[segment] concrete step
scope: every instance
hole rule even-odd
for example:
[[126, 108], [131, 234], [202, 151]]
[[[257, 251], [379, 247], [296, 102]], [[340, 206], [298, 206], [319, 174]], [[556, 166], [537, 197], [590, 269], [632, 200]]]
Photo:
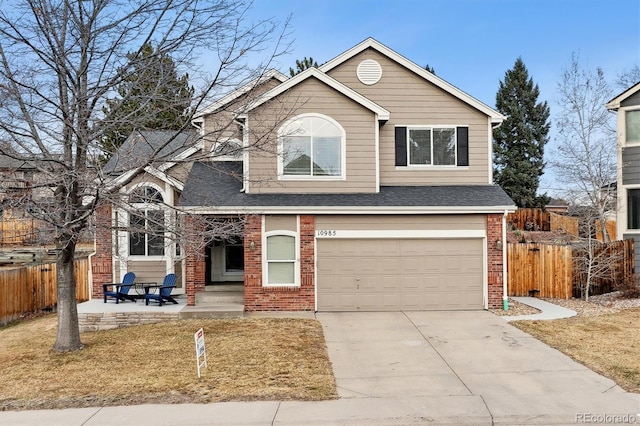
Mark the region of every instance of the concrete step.
[[201, 292], [196, 294], [196, 306], [201, 304], [205, 305], [226, 304], [244, 304], [244, 291], [217, 291], [213, 292]]
[[223, 318], [234, 318], [243, 317], [244, 313], [244, 304], [216, 304], [214, 305], [208, 304], [206, 305], [187, 306], [180, 311], [180, 319]]
[[240, 282], [236, 284], [214, 284], [205, 286], [205, 292], [209, 293], [209, 292], [232, 291], [244, 291], [244, 283]]

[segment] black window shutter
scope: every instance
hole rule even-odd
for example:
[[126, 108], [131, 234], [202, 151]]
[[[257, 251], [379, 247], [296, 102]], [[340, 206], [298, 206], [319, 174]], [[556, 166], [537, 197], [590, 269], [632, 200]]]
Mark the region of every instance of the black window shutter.
[[395, 166], [407, 166], [407, 149], [406, 136], [407, 134], [406, 127], [395, 127]]
[[468, 140], [468, 127], [457, 127], [457, 166], [469, 166]]

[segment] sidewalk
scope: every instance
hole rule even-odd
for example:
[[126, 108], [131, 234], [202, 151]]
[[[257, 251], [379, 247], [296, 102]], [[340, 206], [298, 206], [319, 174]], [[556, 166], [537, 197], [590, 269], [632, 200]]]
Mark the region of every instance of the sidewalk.
[[573, 317], [577, 315], [575, 311], [556, 305], [534, 297], [511, 297], [516, 301], [535, 308], [541, 311], [540, 313], [528, 315], [508, 316], [502, 316], [503, 319], [509, 322], [511, 321], [524, 320], [549, 320]]

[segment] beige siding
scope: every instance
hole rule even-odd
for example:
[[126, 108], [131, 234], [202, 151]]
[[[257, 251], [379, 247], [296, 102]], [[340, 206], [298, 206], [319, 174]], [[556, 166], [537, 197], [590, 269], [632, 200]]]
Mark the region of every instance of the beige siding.
[[281, 83], [276, 78], [271, 79], [257, 86], [249, 93], [239, 97], [236, 101], [232, 102], [214, 114], [210, 114], [204, 117], [204, 132], [205, 150], [208, 152], [216, 140], [227, 138], [236, 138], [242, 141], [242, 130], [234, 121], [237, 115], [236, 110], [240, 109], [242, 105], [247, 103]]
[[[249, 191], [253, 193], [261, 192], [266, 193], [289, 192], [301, 193], [348, 192], [376, 192], [375, 157], [375, 129], [376, 123], [374, 114], [370, 111], [314, 78], [310, 78], [281, 96], [264, 104], [253, 112], [249, 118], [249, 126], [252, 143], [263, 141], [251, 152], [249, 166]], [[304, 113], [319, 113], [330, 117], [338, 122], [346, 131], [346, 178], [342, 180], [278, 180], [277, 171], [276, 141], [277, 129], [286, 119]]]
[[[426, 185], [449, 184], [486, 184], [490, 182], [490, 130], [488, 117], [440, 89], [374, 50], [368, 49], [330, 71], [329, 75], [390, 111], [390, 120], [380, 128], [380, 161], [381, 165], [380, 178], [381, 185]], [[396, 125], [438, 125], [469, 126], [469, 167], [445, 168], [434, 168], [430, 170], [408, 170], [404, 168], [396, 170], [395, 164], [394, 129]], [[377, 83], [370, 86], [364, 85], [357, 79], [356, 68], [363, 59], [373, 59], [379, 62], [382, 68], [382, 79]]]
[[265, 218], [265, 232], [286, 230], [287, 231], [297, 232], [297, 215], [266, 215]]
[[316, 229], [319, 230], [486, 230], [486, 218], [482, 215], [386, 215], [382, 216], [376, 215], [320, 215], [316, 217]]
[[136, 275], [136, 282], [155, 282], [159, 284], [162, 283], [163, 279], [166, 274], [166, 262], [162, 260], [128, 260], [128, 270], [134, 272]]

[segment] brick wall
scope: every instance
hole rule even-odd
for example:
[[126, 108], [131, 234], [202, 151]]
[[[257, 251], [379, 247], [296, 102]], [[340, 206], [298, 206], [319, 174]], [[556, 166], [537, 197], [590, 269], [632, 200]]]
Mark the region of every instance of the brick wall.
[[[489, 309], [500, 309], [503, 305], [503, 251], [506, 247], [506, 242], [502, 240], [502, 223], [503, 215], [499, 214], [489, 214], [487, 217], [487, 231], [488, 291], [488, 305]], [[496, 240], [502, 241], [503, 250], [496, 249]]]
[[315, 289], [314, 274], [315, 256], [314, 247], [315, 225], [315, 217], [310, 215], [300, 215], [300, 234], [299, 238], [300, 250], [300, 287], [262, 287], [262, 218], [258, 216], [249, 216], [245, 224], [244, 245], [245, 253], [245, 310], [250, 311], [313, 311], [315, 307]]
[[112, 250], [113, 246], [112, 221], [112, 207], [109, 205], [101, 205], [96, 210], [95, 215], [96, 219], [95, 242], [96, 251], [95, 255], [91, 257], [92, 279], [92, 298], [101, 298], [103, 294], [102, 284], [113, 282], [113, 267]]
[[199, 228], [200, 222], [195, 222], [188, 214], [185, 219], [185, 225], [187, 229], [187, 234], [192, 241], [186, 245], [185, 250], [186, 250], [185, 269], [186, 279], [185, 290], [187, 297], [187, 306], [195, 306], [196, 293], [205, 291], [205, 273], [206, 265], [204, 253], [197, 250], [204, 250], [204, 241], [193, 241], [196, 238], [202, 238], [203, 234]]

